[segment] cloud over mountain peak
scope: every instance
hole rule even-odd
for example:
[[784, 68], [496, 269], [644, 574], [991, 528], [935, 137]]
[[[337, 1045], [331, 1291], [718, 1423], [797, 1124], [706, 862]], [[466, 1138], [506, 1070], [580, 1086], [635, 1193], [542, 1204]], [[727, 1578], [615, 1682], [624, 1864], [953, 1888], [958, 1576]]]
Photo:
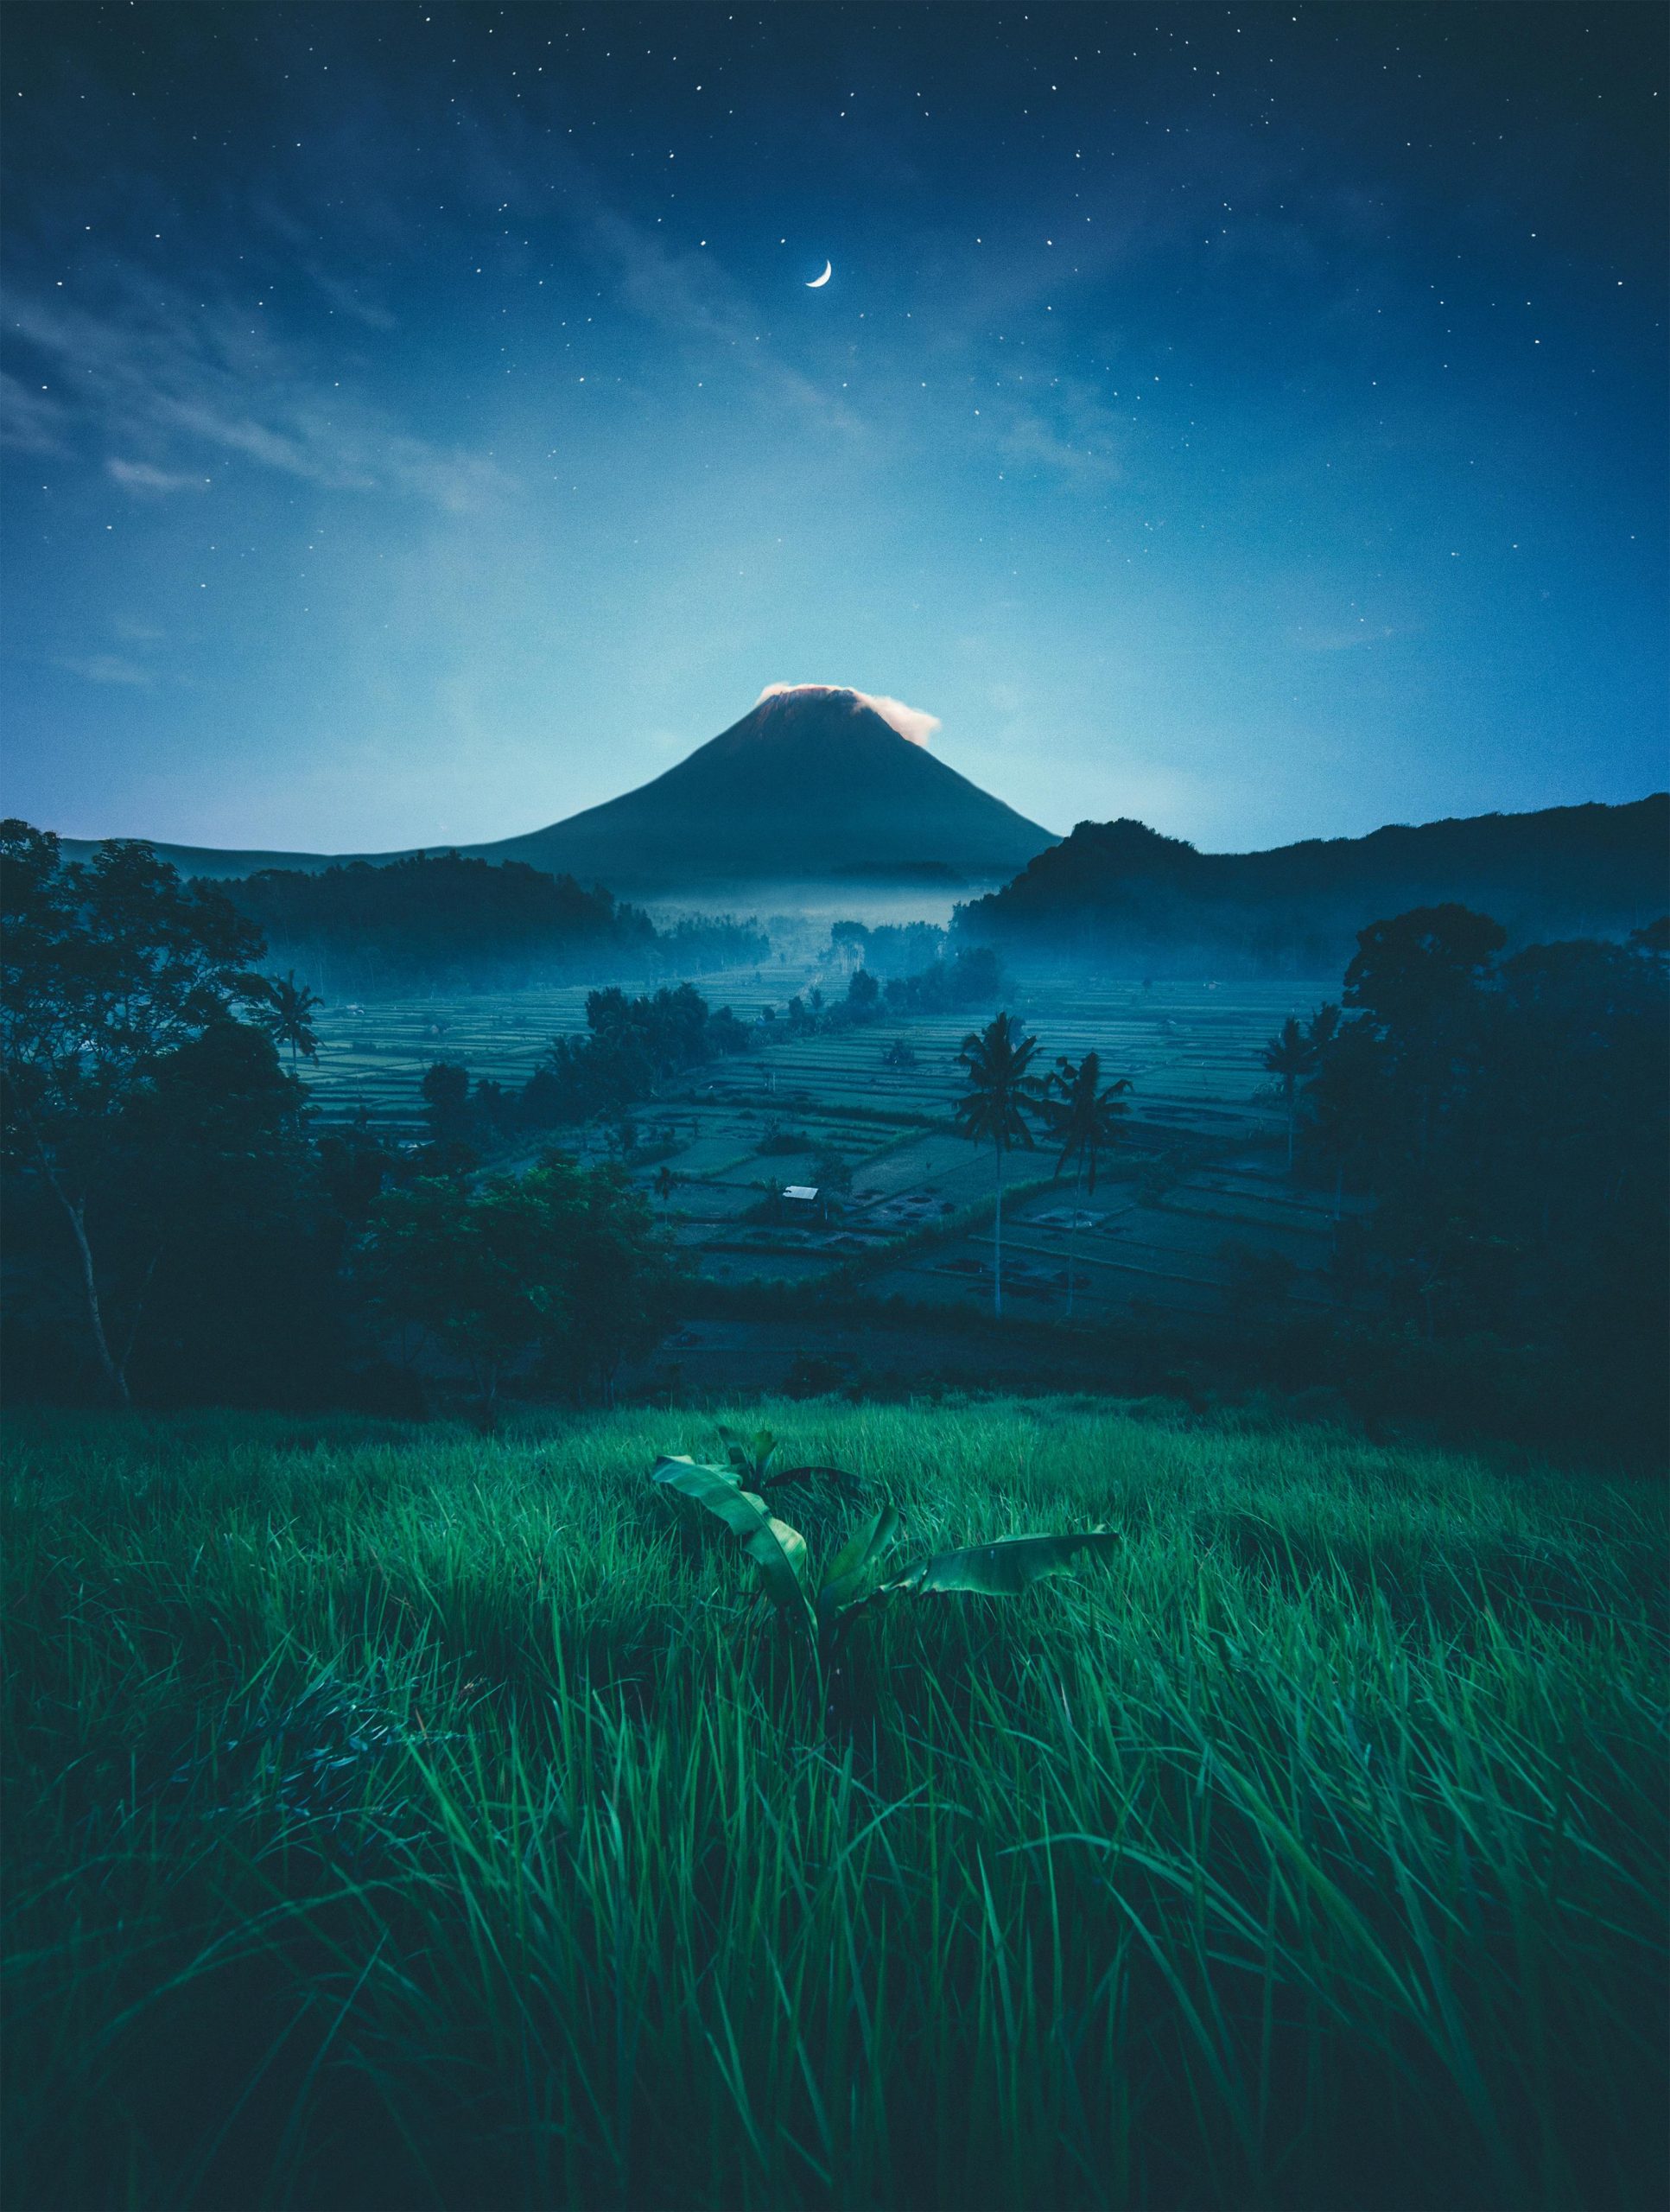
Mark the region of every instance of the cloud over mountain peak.
[[886, 695], [872, 695], [850, 686], [774, 683], [765, 686], [755, 702], [757, 706], [771, 697], [793, 693], [845, 693], [873, 710], [908, 741], [925, 748], [942, 725], [940, 718]]

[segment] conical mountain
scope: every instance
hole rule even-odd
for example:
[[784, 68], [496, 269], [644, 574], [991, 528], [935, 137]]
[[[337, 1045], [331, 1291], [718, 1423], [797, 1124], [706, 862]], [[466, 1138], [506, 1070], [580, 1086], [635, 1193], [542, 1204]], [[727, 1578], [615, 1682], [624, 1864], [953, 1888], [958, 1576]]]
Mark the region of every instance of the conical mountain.
[[[857, 691], [804, 685], [768, 694], [747, 715], [651, 782], [555, 824], [517, 837], [452, 849], [492, 861], [517, 861], [634, 898], [674, 897], [710, 890], [812, 883], [980, 889], [1006, 881], [1057, 840], [905, 737]], [[230, 879], [270, 868], [317, 870], [349, 859], [387, 863], [407, 853], [322, 855], [157, 845], [156, 851], [191, 875]], [[92, 844], [66, 840], [70, 857], [86, 857]]]
[[835, 880], [971, 884], [1004, 881], [1056, 840], [901, 734], [856, 691], [805, 685], [769, 695], [742, 719], [651, 783], [539, 831], [471, 849], [486, 859], [515, 859], [638, 896], [701, 886]]

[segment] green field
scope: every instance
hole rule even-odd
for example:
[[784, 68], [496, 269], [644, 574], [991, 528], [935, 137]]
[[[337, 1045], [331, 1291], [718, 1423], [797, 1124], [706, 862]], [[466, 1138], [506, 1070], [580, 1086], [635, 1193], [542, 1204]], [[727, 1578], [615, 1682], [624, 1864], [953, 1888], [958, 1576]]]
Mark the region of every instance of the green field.
[[[1075, 1208], [1070, 1182], [1023, 1200], [1012, 1220], [1005, 1278], [1014, 1300], [1038, 1319], [1064, 1315], [1070, 1271], [1075, 1318], [1090, 1322], [1118, 1317], [1137, 1299], [1170, 1313], [1217, 1315], [1230, 1271], [1221, 1248], [1238, 1243], [1279, 1254], [1298, 1269], [1290, 1296], [1298, 1306], [1325, 1304], [1336, 1219], [1330, 1198], [1295, 1189], [1286, 1174], [1280, 1109], [1260, 1064], [1261, 1049], [1288, 1013], [1308, 1014], [1330, 993], [1326, 981], [1108, 982], [1067, 976], [1028, 977], [1011, 1002], [1042, 1044], [1045, 1065], [1095, 1049], [1108, 1074], [1132, 1080], [1125, 1158], [1091, 1200], [1069, 1254], [1063, 1209]], [[636, 1172], [646, 1192], [664, 1165], [676, 1180], [667, 1224], [698, 1273], [721, 1283], [814, 1281], [864, 1253], [880, 1255], [917, 1227], [989, 1199], [992, 1159], [950, 1133], [963, 1077], [957, 1052], [975, 1016], [890, 1017], [836, 1032], [791, 1037], [780, 1014], [789, 996], [818, 983], [833, 1001], [847, 989], [844, 970], [766, 966], [695, 978], [704, 996], [754, 1023], [769, 1002], [780, 1019], [756, 1028], [756, 1050], [676, 1077], [632, 1116], [651, 1159]], [[557, 1033], [583, 1030], [585, 988], [371, 1002], [360, 1011], [333, 1006], [320, 1019], [321, 1057], [305, 1073], [323, 1121], [360, 1110], [410, 1144], [421, 1136], [420, 1077], [436, 1058], [460, 1062], [474, 1076], [519, 1088]], [[989, 1231], [872, 1270], [871, 1289], [932, 1307], [990, 1300]], [[835, 1220], [812, 1230], [746, 1219], [768, 1191], [813, 1179], [832, 1151], [846, 1160], [853, 1179]], [[601, 1128], [555, 1134], [585, 1156], [605, 1149]], [[1011, 1173], [1034, 1180], [1054, 1163], [1044, 1154], [1018, 1156]], [[805, 1137], [800, 1151], [759, 1148], [778, 1130]], [[1136, 1189], [1133, 1177], [1163, 1162], [1162, 1189]], [[891, 1068], [883, 1056], [897, 1044], [910, 1047], [916, 1065]]]
[[[1323, 1428], [1244, 1435], [1095, 1401], [855, 1408], [819, 1402], [768, 1409], [799, 1457], [832, 1460], [904, 1507], [911, 1547], [1103, 1522], [1124, 1537], [1110, 1560], [1014, 1599], [898, 1598], [861, 1619], [829, 1722], [803, 1658], [761, 1612], [734, 1551], [676, 1524], [645, 1482], [656, 1452], [712, 1444], [707, 1416], [653, 1410], [534, 1420], [502, 1439], [349, 1419], [46, 1417], [13, 1421], [4, 1496], [10, 2022], [6, 2203], [25, 2208], [804, 2207], [1649, 2208], [1663, 2202], [1665, 1792], [1662, 1495], [1644, 1486], [1368, 1446]], [[822, 1545], [854, 1510], [810, 1491], [777, 1508]]]
[[[1254, 1106], [1252, 1091], [1264, 1083], [1256, 1053], [1288, 1012], [1309, 1010], [1338, 988], [1337, 981], [1105, 982], [1065, 976], [1030, 978], [1010, 995], [1014, 1008], [1040, 1035], [1049, 1056], [1098, 1049], [1109, 1068], [1135, 1079], [1139, 1119], [1243, 1132], [1269, 1121], [1274, 1109]], [[363, 1109], [375, 1120], [417, 1133], [422, 1111], [417, 1087], [424, 1070], [439, 1058], [462, 1063], [473, 1075], [519, 1086], [535, 1069], [554, 1035], [584, 1031], [586, 983], [541, 990], [439, 995], [327, 1006], [317, 1018], [321, 1056], [301, 1069], [326, 1120]], [[717, 1103], [782, 1103], [798, 1094], [839, 1120], [860, 1109], [899, 1126], [946, 1111], [957, 1084], [954, 1054], [975, 1017], [969, 1014], [884, 1018], [854, 1029], [791, 1040], [783, 1022], [761, 1032], [761, 1051], [740, 1061], [724, 1061], [672, 1086], [673, 1096]], [[745, 1021], [819, 985], [832, 1000], [845, 995], [848, 973], [838, 968], [765, 966], [690, 977], [711, 1005], [727, 1004]], [[887, 1069], [881, 1055], [897, 1039], [918, 1051], [916, 1069]]]

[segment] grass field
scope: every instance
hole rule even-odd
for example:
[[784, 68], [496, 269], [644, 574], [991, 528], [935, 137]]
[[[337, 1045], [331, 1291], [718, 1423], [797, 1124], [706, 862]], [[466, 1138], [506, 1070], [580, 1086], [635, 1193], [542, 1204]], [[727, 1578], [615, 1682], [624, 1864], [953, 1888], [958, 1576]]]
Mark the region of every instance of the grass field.
[[[810, 1403], [769, 1409], [797, 1456], [834, 1460], [905, 1509], [909, 1547], [1104, 1522], [1125, 1538], [1109, 1561], [1015, 1599], [901, 1599], [863, 1618], [829, 1726], [803, 1660], [760, 1614], [734, 1553], [673, 1523], [645, 1483], [654, 1454], [712, 1442], [706, 1416], [645, 1411], [534, 1421], [501, 1439], [338, 1418], [16, 1419], [4, 1490], [10, 2016], [5, 2202], [26, 2207], [799, 2207], [1645, 2208], [1663, 2202], [1665, 1795], [1662, 1497], [1643, 1487], [1371, 1447], [1324, 1429], [1238, 1435], [1084, 1401], [889, 1408]], [[777, 1509], [824, 1543], [848, 1512], [810, 1494]]]

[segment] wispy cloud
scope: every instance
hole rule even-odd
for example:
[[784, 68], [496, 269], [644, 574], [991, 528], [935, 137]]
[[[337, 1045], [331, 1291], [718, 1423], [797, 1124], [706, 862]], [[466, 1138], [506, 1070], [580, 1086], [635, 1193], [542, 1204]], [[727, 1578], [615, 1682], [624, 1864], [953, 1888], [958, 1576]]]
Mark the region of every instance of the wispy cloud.
[[397, 317], [377, 302], [362, 297], [357, 285], [335, 276], [310, 261], [303, 264], [303, 273], [318, 291], [329, 302], [334, 309], [369, 329], [386, 334], [398, 327]]
[[[66, 423], [73, 418], [116, 450], [106, 457], [109, 473], [129, 489], [160, 492], [185, 488], [205, 455], [233, 456], [331, 490], [399, 492], [450, 513], [476, 509], [505, 488], [505, 479], [489, 454], [441, 445], [407, 432], [382, 409], [326, 375], [271, 328], [262, 311], [190, 301], [119, 266], [111, 270], [98, 307], [16, 296], [10, 303], [12, 330], [54, 373], [73, 377], [65, 404], [55, 419], [23, 409], [20, 417], [25, 435], [61, 444]], [[136, 447], [160, 458], [128, 458]]]
[[129, 461], [112, 455], [105, 463], [109, 475], [126, 488], [140, 493], [167, 493], [187, 489], [197, 490], [207, 488], [211, 480], [207, 477], [164, 470], [147, 462]]
[[771, 697], [797, 691], [844, 691], [876, 713], [900, 734], [912, 743], [926, 749], [933, 735], [943, 727], [940, 718], [886, 695], [873, 695], [844, 686], [778, 683], [766, 684], [755, 702], [757, 706]]
[[858, 414], [840, 394], [785, 361], [766, 339], [760, 310], [714, 257], [700, 251], [677, 251], [616, 211], [595, 202], [585, 227], [594, 249], [613, 273], [619, 296], [632, 311], [665, 333], [697, 363], [739, 372], [763, 388], [774, 401], [836, 431], [855, 435], [863, 427]]
[[99, 685], [149, 690], [154, 687], [156, 679], [152, 672], [136, 662], [108, 652], [82, 657], [63, 657], [54, 664], [92, 683]]
[[49, 453], [62, 450], [66, 417], [64, 405], [45, 391], [30, 389], [22, 380], [7, 371], [0, 371], [0, 442], [19, 451]]
[[1121, 479], [1127, 428], [1089, 384], [1067, 375], [1032, 373], [1015, 374], [994, 397], [987, 406], [993, 436], [1007, 463], [1022, 472], [1041, 471], [1084, 484], [1110, 484]]

